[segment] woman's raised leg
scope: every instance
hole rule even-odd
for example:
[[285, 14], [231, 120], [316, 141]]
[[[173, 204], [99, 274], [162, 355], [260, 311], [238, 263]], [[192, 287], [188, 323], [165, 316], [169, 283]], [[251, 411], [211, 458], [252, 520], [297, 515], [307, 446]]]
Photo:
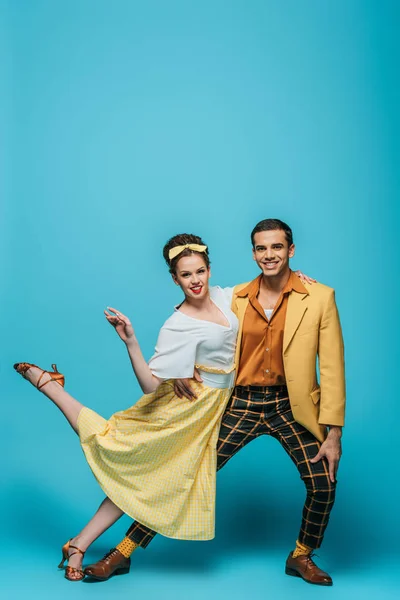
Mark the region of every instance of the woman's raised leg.
[[31, 366], [29, 369], [22, 372], [18, 369], [18, 364], [15, 367], [17, 371], [24, 375], [22, 376], [36, 387], [40, 377], [40, 391], [45, 395], [59, 408], [66, 418], [76, 433], [77, 431], [77, 419], [83, 405], [69, 394], [57, 381], [53, 380], [49, 373], [35, 366]]

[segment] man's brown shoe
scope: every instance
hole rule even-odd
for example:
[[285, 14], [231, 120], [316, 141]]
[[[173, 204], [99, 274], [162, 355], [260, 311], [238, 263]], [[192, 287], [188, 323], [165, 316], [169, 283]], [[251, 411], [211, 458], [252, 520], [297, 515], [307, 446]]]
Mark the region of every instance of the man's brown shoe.
[[113, 575], [125, 574], [129, 572], [131, 562], [130, 558], [126, 558], [117, 548], [113, 548], [100, 560], [96, 563], [90, 565], [83, 570], [86, 576], [97, 580], [104, 581], [111, 577]]
[[332, 586], [333, 583], [331, 577], [325, 572], [318, 568], [312, 559], [311, 555], [301, 555], [293, 559], [293, 553], [291, 552], [287, 558], [285, 571], [287, 575], [303, 578], [306, 582], [313, 584], [327, 586]]

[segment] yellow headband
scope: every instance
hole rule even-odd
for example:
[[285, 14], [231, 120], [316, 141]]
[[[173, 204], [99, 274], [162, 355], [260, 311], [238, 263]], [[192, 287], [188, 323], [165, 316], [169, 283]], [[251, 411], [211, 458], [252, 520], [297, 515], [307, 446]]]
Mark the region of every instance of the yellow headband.
[[177, 246], [171, 249], [170, 250], [168, 255], [170, 261], [173, 259], [186, 249], [188, 249], [197, 252], [204, 252], [207, 250], [207, 246], [203, 245], [195, 244], [187, 244], [183, 245]]

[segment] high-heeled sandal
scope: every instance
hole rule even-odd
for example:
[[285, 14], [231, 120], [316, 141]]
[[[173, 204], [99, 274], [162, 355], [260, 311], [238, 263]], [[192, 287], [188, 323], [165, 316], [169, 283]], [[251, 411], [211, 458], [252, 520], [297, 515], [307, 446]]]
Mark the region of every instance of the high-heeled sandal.
[[[70, 544], [70, 539], [62, 548], [62, 559], [58, 567], [60, 569], [64, 567], [64, 563], [70, 559], [73, 555], [78, 554], [82, 554], [82, 560], [85, 554], [82, 550], [75, 546]], [[85, 576], [84, 570], [74, 567], [68, 565], [65, 568], [65, 578], [70, 581], [81, 581]], [[69, 549], [77, 550], [69, 555]], [[72, 574], [76, 574], [80, 576], [75, 577], [71, 577]]]
[[[14, 363], [14, 369], [25, 378], [25, 374], [29, 368], [35, 367], [42, 371], [42, 372], [37, 382], [36, 386], [38, 390], [42, 389], [45, 385], [51, 381], [55, 381], [64, 387], [65, 381], [64, 375], [58, 372], [56, 364], [52, 364], [53, 371], [46, 371], [42, 369], [36, 365], [28, 363]], [[40, 385], [41, 380], [45, 374], [50, 374], [50, 379], [46, 381]]]

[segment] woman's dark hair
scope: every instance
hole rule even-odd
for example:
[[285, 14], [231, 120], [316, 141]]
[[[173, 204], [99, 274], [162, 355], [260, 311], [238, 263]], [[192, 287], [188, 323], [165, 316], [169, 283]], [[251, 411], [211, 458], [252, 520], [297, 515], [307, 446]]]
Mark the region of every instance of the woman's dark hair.
[[254, 238], [255, 234], [263, 231], [280, 230], [284, 231], [286, 239], [288, 243], [289, 247], [293, 244], [293, 236], [291, 228], [287, 224], [282, 221], [278, 219], [266, 219], [259, 222], [254, 228], [251, 234], [251, 241], [254, 249]]
[[169, 268], [169, 272], [172, 274], [176, 274], [176, 266], [180, 258], [194, 254], [197, 254], [203, 257], [206, 267], [209, 268], [210, 264], [208, 249], [204, 252], [199, 252], [186, 248], [177, 256], [170, 260], [169, 257], [169, 252], [173, 247], [190, 244], [206, 245], [200, 237], [192, 234], [178, 234], [169, 239], [163, 249], [163, 256]]

